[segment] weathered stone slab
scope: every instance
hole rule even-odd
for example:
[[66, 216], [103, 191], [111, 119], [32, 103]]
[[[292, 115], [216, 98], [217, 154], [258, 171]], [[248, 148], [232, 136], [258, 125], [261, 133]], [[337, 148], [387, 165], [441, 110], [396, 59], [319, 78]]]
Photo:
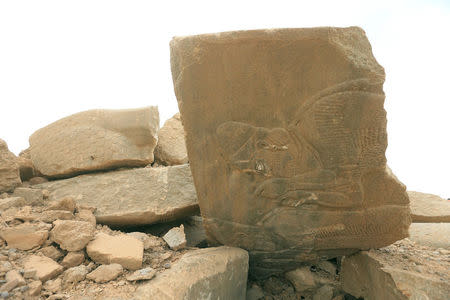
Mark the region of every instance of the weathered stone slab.
[[443, 248], [450, 249], [450, 223], [412, 223], [409, 230], [410, 239], [419, 244], [424, 245], [435, 248]]
[[91, 110], [78, 113], [59, 120], [37, 131], [30, 137], [31, 157], [34, 167], [44, 175], [54, 177], [65, 177], [96, 170], [103, 170], [127, 166], [144, 166], [154, 161], [153, 152], [157, 142], [157, 132], [159, 128], [159, 115], [157, 107], [145, 107], [147, 108], [120, 110]]
[[412, 222], [416, 222], [420, 223], [425, 222], [433, 223], [444, 222], [450, 222], [450, 201], [442, 198], [436, 195], [412, 191], [408, 191], [408, 195], [410, 200]]
[[207, 299], [229, 299], [244, 300], [246, 295], [247, 276], [248, 266], [248, 255], [246, 251], [241, 249], [228, 247], [220, 247], [195, 250], [186, 253], [167, 270], [156, 275], [151, 281], [140, 286], [133, 297], [133, 299], [154, 299], [169, 300], [182, 299], [186, 300]]
[[209, 243], [231, 245], [249, 250], [251, 273], [265, 275], [294, 268], [301, 262], [333, 257], [372, 247], [381, 247], [407, 236], [410, 222], [408, 197], [404, 187], [386, 167], [385, 151], [387, 144], [386, 121], [383, 86], [385, 76], [384, 69], [376, 62], [364, 31], [357, 27], [343, 28], [319, 28], [242, 31], [174, 38], [171, 43], [171, 62], [174, 85], [186, 136], [187, 149]]
[[165, 165], [174, 165], [185, 164], [188, 162], [188, 158], [185, 141], [185, 135], [179, 112], [170, 119], [165, 122], [163, 127], [159, 130], [158, 135], [158, 143], [155, 149], [155, 160]]
[[142, 168], [110, 172], [101, 174], [95, 174], [83, 175], [68, 179], [54, 181], [35, 186], [50, 191], [50, 200], [56, 200], [68, 196], [74, 197], [78, 204], [96, 207], [95, 215], [98, 223], [113, 225], [135, 225], [150, 224], [162, 221], [168, 221], [198, 213], [198, 207], [196, 194], [189, 165], [180, 166], [152, 168]]
[[4, 140], [0, 139], [0, 193], [5, 192], [9, 192], [13, 190], [17, 186], [21, 184], [19, 165], [17, 161], [17, 157], [11, 152], [10, 152], [6, 143]]
[[403, 248], [401, 253], [393, 251], [385, 252], [379, 250], [370, 252], [364, 251], [344, 258], [342, 263], [341, 276], [342, 288], [346, 292], [358, 298], [363, 298], [367, 300], [373, 300], [384, 299], [388, 300], [407, 299], [424, 299], [443, 300], [447, 299], [450, 294], [450, 280], [449, 263], [445, 262], [432, 260], [426, 254], [423, 261], [417, 263], [413, 263], [406, 258], [412, 254], [414, 259], [420, 259], [421, 253], [411, 253]]

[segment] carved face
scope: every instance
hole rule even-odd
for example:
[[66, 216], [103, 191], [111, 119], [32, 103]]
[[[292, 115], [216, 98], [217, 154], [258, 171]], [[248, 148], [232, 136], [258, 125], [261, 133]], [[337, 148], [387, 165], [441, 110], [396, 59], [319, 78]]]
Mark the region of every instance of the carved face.
[[302, 158], [306, 157], [304, 148], [298, 140], [297, 142], [295, 136], [283, 128], [279, 128], [269, 129], [260, 127], [256, 127], [240, 122], [227, 122], [218, 127], [217, 132], [219, 141], [221, 145], [225, 159], [229, 162], [232, 167], [247, 173], [257, 174], [268, 177], [289, 178], [302, 173], [308, 171], [309, 167], [303, 164]]

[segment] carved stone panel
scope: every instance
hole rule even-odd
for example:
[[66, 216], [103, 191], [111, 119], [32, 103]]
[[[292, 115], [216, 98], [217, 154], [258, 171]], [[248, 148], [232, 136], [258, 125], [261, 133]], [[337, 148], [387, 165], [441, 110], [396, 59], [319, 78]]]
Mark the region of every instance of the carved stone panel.
[[383, 85], [385, 76], [384, 69], [376, 62], [365, 34], [361, 28], [323, 28], [242, 31], [174, 38], [171, 43], [171, 61], [174, 86], [186, 133], [187, 148], [206, 231], [210, 243], [236, 246], [249, 250], [251, 274], [263, 276], [293, 268], [303, 262], [330, 258], [368, 248], [385, 246], [407, 236], [410, 222], [409, 201], [404, 187], [387, 168], [385, 154], [387, 140]]

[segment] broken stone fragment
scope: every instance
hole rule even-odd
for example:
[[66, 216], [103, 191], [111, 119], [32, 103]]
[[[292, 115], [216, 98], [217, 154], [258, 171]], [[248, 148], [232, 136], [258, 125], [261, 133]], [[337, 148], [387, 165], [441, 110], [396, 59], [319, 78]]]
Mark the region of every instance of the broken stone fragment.
[[184, 226], [180, 224], [180, 227], [175, 227], [168, 231], [163, 237], [163, 238], [172, 250], [178, 250], [184, 248], [186, 245], [186, 237], [184, 231]]
[[24, 269], [35, 269], [37, 277], [43, 282], [56, 277], [61, 274], [64, 268], [53, 260], [47, 257], [34, 255], [30, 255], [25, 259], [24, 264]]
[[4, 140], [0, 139], [0, 193], [5, 192], [9, 192], [13, 190], [17, 186], [21, 184], [19, 165], [16, 160], [17, 160], [16, 156], [11, 152], [10, 152], [6, 143]]
[[79, 282], [85, 279], [87, 274], [89, 273], [88, 268], [84, 265], [79, 265], [81, 266], [72, 267], [64, 271], [62, 281], [63, 281], [63, 285], [74, 284]]
[[241, 249], [229, 247], [220, 247], [216, 248], [211, 248], [192, 250], [183, 255], [178, 261], [174, 262], [170, 269], [156, 275], [152, 280], [139, 286], [132, 298], [138, 300], [145, 299], [182, 299], [187, 300], [206, 299], [229, 299], [244, 300], [246, 295], [247, 276], [248, 266], [248, 255], [246, 251]]
[[62, 251], [53, 246], [46, 246], [48, 247], [43, 247], [43, 248], [39, 250], [39, 253], [56, 261], [63, 256], [63, 255]]
[[52, 223], [57, 220], [71, 220], [75, 217], [74, 216], [71, 212], [63, 210], [51, 210], [47, 211], [43, 211], [39, 216], [39, 220], [40, 220], [47, 223]]
[[108, 282], [115, 279], [122, 274], [123, 270], [123, 267], [119, 264], [115, 263], [111, 264], [105, 265], [102, 265], [98, 267], [93, 271], [87, 275], [87, 279], [93, 280], [97, 283], [103, 283]]
[[42, 190], [38, 189], [23, 187], [19, 187], [14, 190], [13, 195], [14, 196], [19, 197], [23, 197], [28, 205], [39, 205], [43, 203], [43, 195]]
[[183, 126], [181, 120], [180, 114], [176, 113], [173, 117], [165, 122], [163, 127], [159, 130], [158, 135], [158, 143], [155, 149], [155, 160], [160, 163], [164, 165], [176, 165], [185, 164], [188, 162], [188, 158], [185, 141], [185, 136]]
[[44, 289], [52, 293], [58, 293], [62, 288], [62, 280], [61, 278], [57, 278], [53, 280], [49, 280], [44, 283]]
[[35, 280], [37, 281], [33, 281], [28, 284], [28, 295], [31, 296], [37, 296], [40, 294], [42, 287], [42, 282], [39, 280]]
[[0, 211], [3, 211], [13, 207], [18, 207], [26, 205], [26, 202], [24, 198], [22, 197], [10, 197], [6, 198], [0, 199]]
[[314, 273], [310, 271], [310, 266], [305, 266], [286, 273], [285, 277], [292, 283], [296, 291], [299, 292], [312, 291], [320, 286], [319, 280], [320, 280], [319, 276]]
[[85, 255], [84, 252], [80, 251], [78, 252], [69, 252], [64, 258], [61, 262], [61, 266], [62, 264], [65, 268], [69, 268], [77, 266], [83, 263], [85, 259]]
[[144, 248], [144, 250], [151, 249], [149, 248], [157, 247], [161, 246], [164, 242], [158, 237], [146, 234], [142, 232], [130, 232], [132, 233], [127, 233], [127, 235], [134, 237], [138, 239], [143, 242]]
[[12, 290], [17, 287], [18, 283], [18, 280], [16, 279], [8, 282], [7, 282], [0, 287], [0, 292], [8, 292]]
[[84, 209], [80, 209], [78, 213], [76, 213], [75, 218], [76, 216], [76, 220], [85, 221], [90, 223], [94, 226], [96, 226], [96, 219], [94, 215], [91, 210]]
[[22, 250], [29, 250], [42, 245], [47, 240], [48, 236], [48, 231], [43, 229], [38, 226], [27, 223], [25, 223], [15, 227], [10, 227], [4, 228], [0, 230], [0, 235], [7, 243], [10, 248], [16, 248]]
[[115, 171], [99, 174], [93, 174], [78, 176], [73, 178], [48, 182], [37, 187], [49, 190], [50, 194], [50, 202], [68, 196], [74, 197], [79, 205], [91, 206], [97, 208], [95, 212], [97, 223], [116, 226], [153, 224], [162, 221], [166, 222], [186, 217], [198, 213], [197, 197], [189, 165], [154, 168], [143, 168]]
[[[398, 263], [408, 253], [401, 249], [401, 253], [392, 253], [392, 251], [363, 251], [353, 255], [344, 258], [342, 262], [341, 277], [342, 287], [344, 291], [355, 297], [369, 300], [386, 299], [422, 299], [447, 300], [450, 293], [450, 285], [448, 269], [442, 272], [447, 272], [446, 274], [442, 273], [436, 268], [429, 272], [417, 272], [412, 269], [415, 265], [408, 261], [406, 265]], [[432, 263], [431, 260], [426, 263]]]
[[55, 227], [51, 230], [50, 235], [51, 240], [59, 244], [60, 248], [70, 251], [77, 251], [81, 250], [93, 239], [95, 231], [95, 227], [91, 223], [82, 221], [64, 220], [58, 220], [53, 223]]
[[150, 267], [146, 267], [148, 268], [141, 269], [134, 272], [126, 277], [127, 280], [130, 281], [149, 280], [153, 278], [155, 276], [156, 272], [157, 271]]
[[146, 166], [154, 160], [153, 152], [157, 142], [157, 132], [159, 128], [159, 116], [157, 106], [136, 109], [118, 110], [93, 110], [81, 112], [61, 119], [33, 133], [29, 139], [31, 148], [31, 157], [33, 164], [38, 171], [47, 176], [56, 177], [61, 176], [65, 177], [96, 170], [107, 170], [112, 168]]
[[450, 223], [412, 223], [409, 230], [410, 239], [418, 244], [428, 246], [434, 248], [439, 248], [450, 249]]
[[212, 245], [223, 244], [248, 249], [251, 257], [252, 275], [261, 278], [295, 269], [305, 263], [342, 256], [363, 249], [383, 247], [408, 236], [410, 217], [408, 196], [403, 186], [387, 167], [385, 153], [387, 145], [386, 117], [383, 86], [385, 73], [374, 57], [371, 46], [362, 28], [319, 27], [240, 31], [209, 34], [173, 38], [170, 44], [172, 77], [186, 136], [186, 144], [208, 241]]
[[25, 279], [22, 276], [17, 270], [12, 270], [8, 272], [7, 272], [5, 276], [5, 280], [8, 282], [16, 280], [17, 281], [17, 285], [15, 286], [24, 286], [26, 283]]
[[88, 256], [94, 261], [101, 264], [108, 264], [117, 263], [130, 270], [136, 270], [142, 268], [144, 246], [142, 242], [134, 237], [123, 234], [115, 236], [108, 235], [104, 233], [100, 232], [95, 237], [87, 246], [86, 249]]
[[68, 197], [63, 197], [63, 198], [56, 201], [52, 201], [48, 207], [47, 206], [47, 210], [58, 210], [67, 211], [71, 213], [74, 213], [76, 207], [76, 203], [73, 197], [67, 196]]
[[450, 201], [444, 199], [436, 195], [417, 192], [412, 191], [408, 191], [410, 201], [411, 209], [411, 214], [412, 222], [417, 223], [427, 222], [429, 223], [450, 222]]

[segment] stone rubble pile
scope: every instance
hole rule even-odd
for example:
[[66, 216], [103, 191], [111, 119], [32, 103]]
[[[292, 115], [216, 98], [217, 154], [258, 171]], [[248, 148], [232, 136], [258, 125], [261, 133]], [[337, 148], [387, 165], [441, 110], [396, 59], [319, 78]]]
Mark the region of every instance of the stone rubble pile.
[[[182, 52], [180, 44], [190, 48], [189, 38], [177, 38], [171, 47], [184, 59], [172, 55], [174, 73], [183, 72], [176, 79], [178, 100], [186, 115], [175, 114], [160, 130], [157, 107], [125, 110], [91, 110], [66, 117], [35, 132], [30, 138], [30, 146], [17, 157], [9, 151], [6, 142], [0, 139], [0, 299], [183, 299], [268, 300], [301, 299], [313, 300], [448, 299], [450, 294], [450, 202], [434, 195], [405, 190], [385, 165], [385, 118], [380, 90], [384, 72], [374, 59], [364, 33], [358, 28], [341, 29], [325, 28], [315, 30], [225, 33], [232, 50], [223, 53], [236, 66], [210, 63], [223, 56], [208, 56], [208, 51], [222, 51], [225, 44], [215, 41], [220, 35], [194, 37], [195, 44], [211, 47], [206, 51]], [[275, 113], [301, 118], [284, 129], [264, 112], [274, 95], [290, 97], [296, 101], [289, 88], [274, 92], [278, 86], [270, 75], [282, 64], [293, 65], [286, 57], [298, 53], [296, 64], [301, 64], [305, 53], [320, 61], [329, 56], [302, 48], [306, 44], [316, 47], [319, 42], [319, 50], [345, 56], [336, 70], [348, 72], [345, 84], [329, 87], [306, 83], [321, 91], [307, 100], [305, 108], [316, 114], [316, 126], [300, 111], [293, 116], [291, 109]], [[353, 131], [355, 149], [336, 144], [322, 144], [321, 138], [335, 128], [328, 121], [337, 114], [343, 118], [361, 101], [371, 104], [366, 112], [376, 110], [375, 124], [370, 116], [342, 124], [355, 126], [332, 132], [342, 134]], [[240, 80], [253, 80], [254, 76], [242, 76], [241, 60], [251, 60], [255, 69], [270, 56], [254, 56], [254, 49], [266, 48], [289, 53], [260, 71], [264, 89], [249, 90]], [[226, 68], [230, 80], [211, 80], [219, 87], [189, 88], [202, 82], [189, 80], [189, 74], [212, 79], [209, 67]], [[239, 99], [242, 109], [236, 110], [227, 90], [232, 82], [250, 102]], [[233, 115], [240, 120], [256, 109], [254, 125], [225, 119]], [[311, 75], [335, 76], [328, 81], [340, 79], [335, 73], [319, 69]], [[346, 95], [349, 106], [342, 110], [341, 99], [334, 95]], [[200, 106], [197, 97], [204, 94], [209, 103]], [[235, 51], [245, 39], [252, 47]], [[264, 108], [252, 103], [255, 99], [268, 102]], [[273, 44], [267, 36], [276, 34], [281, 38]], [[326, 60], [317, 66], [332, 66], [335, 62]], [[191, 138], [186, 148], [184, 129]], [[370, 79], [362, 80], [351, 77], [360, 74]], [[287, 76], [283, 82], [297, 85]], [[221, 95], [225, 103], [213, 103]], [[311, 168], [307, 174], [299, 173], [303, 168]], [[307, 143], [315, 139], [317, 149]], [[280, 50], [279, 42], [289, 40]], [[200, 121], [198, 113], [206, 109]]]

